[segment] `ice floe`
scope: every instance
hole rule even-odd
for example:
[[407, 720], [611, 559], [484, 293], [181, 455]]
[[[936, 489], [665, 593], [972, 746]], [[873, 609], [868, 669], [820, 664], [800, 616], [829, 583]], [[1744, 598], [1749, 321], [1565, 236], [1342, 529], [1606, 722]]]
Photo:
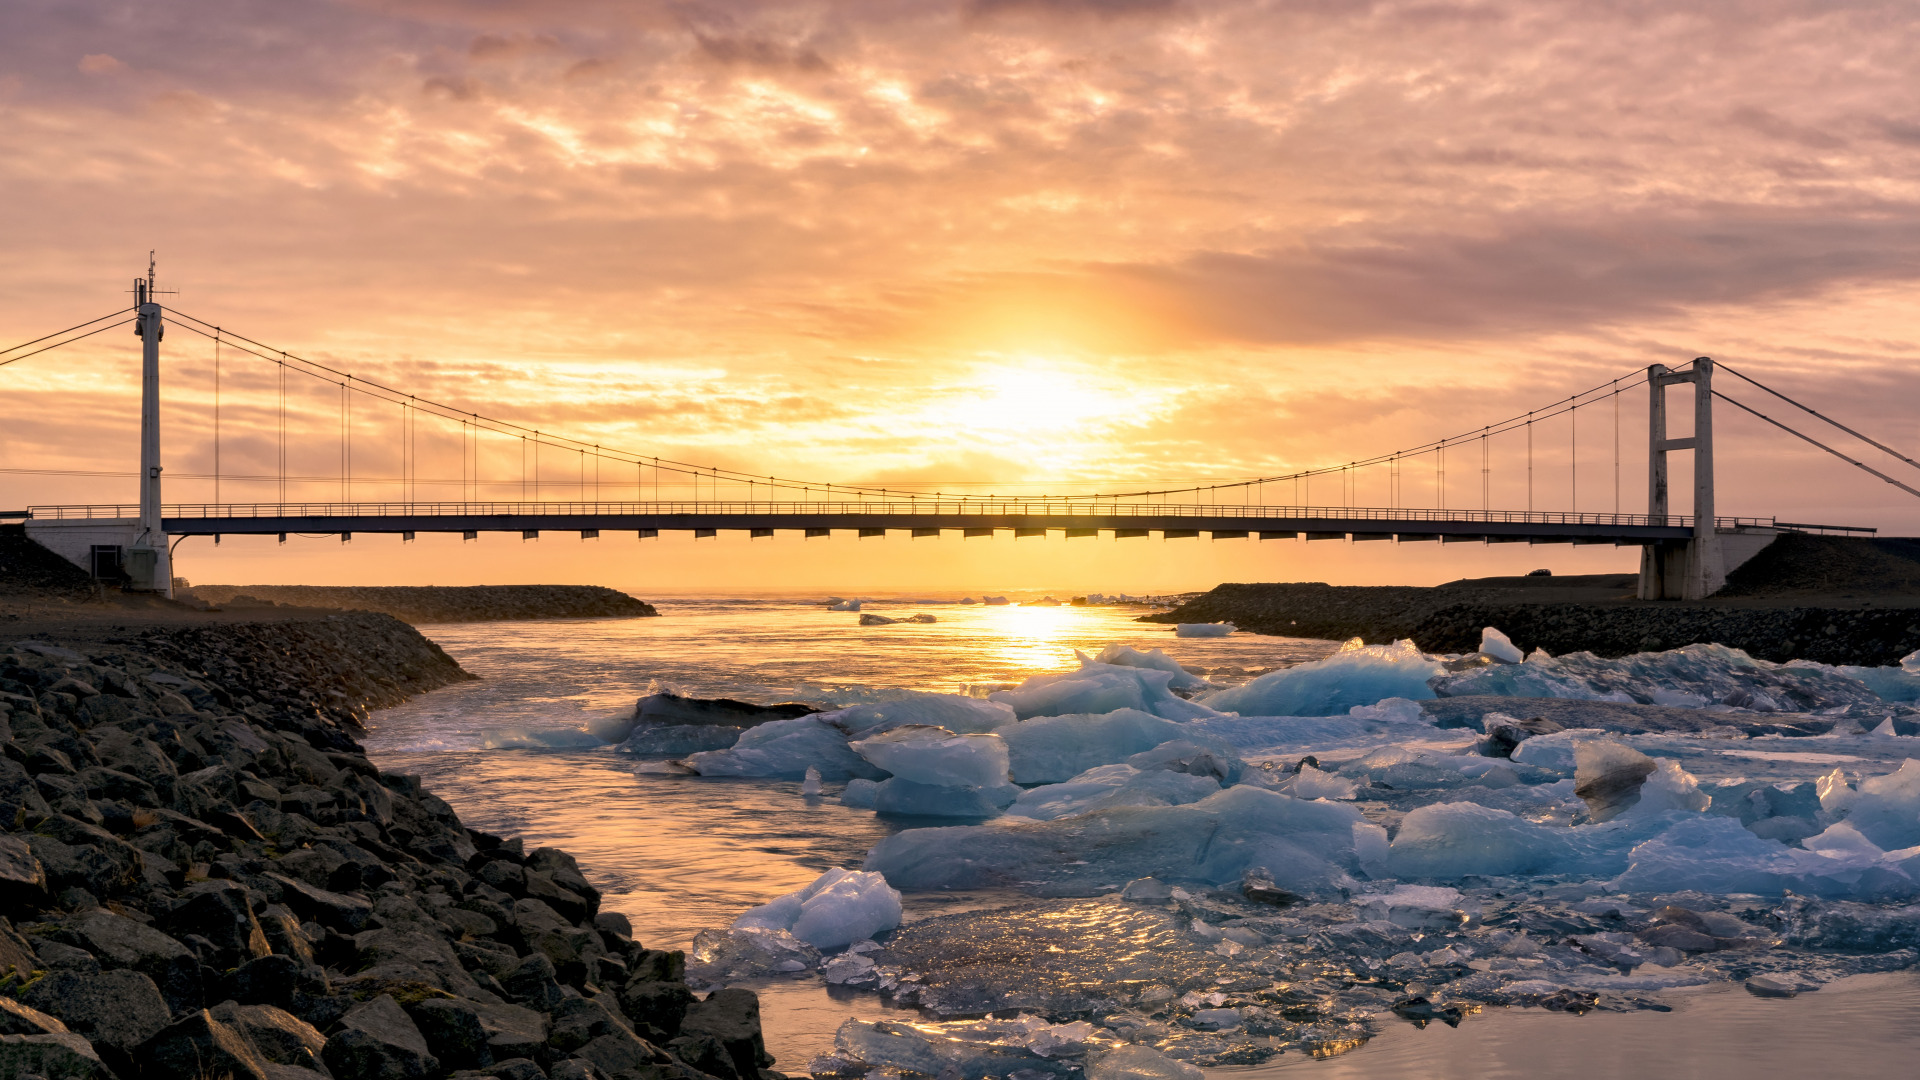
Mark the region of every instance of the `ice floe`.
[[736, 919], [732, 928], [784, 931], [817, 949], [841, 948], [898, 926], [903, 912], [900, 893], [878, 874], [831, 868], [805, 887], [749, 910]]

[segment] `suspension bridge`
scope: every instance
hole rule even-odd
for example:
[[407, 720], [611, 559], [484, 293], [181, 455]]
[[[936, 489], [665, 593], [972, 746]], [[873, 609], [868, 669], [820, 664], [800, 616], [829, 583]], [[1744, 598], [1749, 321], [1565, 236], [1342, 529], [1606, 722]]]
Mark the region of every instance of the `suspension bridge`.
[[[1701, 598], [1719, 589], [1727, 573], [1786, 530], [1871, 534], [1873, 529], [1717, 515], [1714, 481], [1714, 402], [1720, 400], [1918, 497], [1919, 490], [1715, 389], [1716, 371], [1725, 372], [1915, 467], [1920, 463], [1706, 356], [1671, 368], [1658, 363], [1497, 424], [1371, 458], [1280, 475], [1170, 489], [1024, 497], [913, 491], [799, 481], [662, 459], [568, 438], [430, 400], [270, 346], [159, 304], [151, 263], [147, 277], [134, 281], [134, 306], [0, 352], [0, 367], [131, 324], [142, 345], [139, 503], [34, 506], [0, 515], [22, 520], [32, 538], [99, 576], [129, 579], [133, 588], [171, 594], [173, 548], [187, 537], [329, 535], [348, 541], [358, 534], [508, 533], [531, 539], [545, 533], [713, 536], [728, 530], [766, 537], [787, 529], [813, 537], [849, 534], [1068, 536], [1505, 543], [1637, 546], [1643, 550], [1640, 593], [1643, 599]], [[161, 345], [168, 324], [212, 342], [214, 358], [214, 465], [211, 502], [162, 502]], [[1613, 512], [1532, 510], [1534, 436], [1541, 422], [1610, 402], [1614, 410]], [[219, 378], [222, 355], [271, 364], [278, 382], [277, 474], [227, 478], [278, 485], [269, 502], [221, 499]], [[309, 378], [338, 391], [339, 463], [334, 477], [288, 473], [288, 376]], [[1641, 386], [1648, 390], [1646, 513], [1620, 513], [1620, 396]], [[400, 476], [364, 477], [355, 468], [355, 403], [400, 410]], [[419, 488], [445, 482], [419, 477], [419, 424], [431, 421], [458, 428], [462, 474], [459, 500], [420, 499]], [[1526, 436], [1528, 510], [1493, 510], [1487, 448], [1496, 437]], [[484, 488], [514, 487], [513, 479], [482, 481], [481, 439], [490, 437], [518, 448], [517, 498], [483, 498]], [[1471, 463], [1478, 446], [1481, 508], [1448, 507], [1447, 455]], [[571, 499], [542, 498], [541, 452], [577, 463]], [[1669, 453], [1691, 451], [1691, 514], [1670, 511]], [[1692, 434], [1669, 438], [1667, 390], [1691, 385]], [[1353, 506], [1362, 470], [1386, 473], [1388, 507]], [[326, 501], [289, 498], [288, 484], [338, 486]], [[1340, 483], [1341, 505], [1314, 505], [1314, 480]], [[400, 500], [356, 498], [369, 485], [400, 486]], [[1432, 467], [1433, 505], [1408, 506], [1424, 488]], [[1570, 463], [1577, 506], [1578, 452]]]

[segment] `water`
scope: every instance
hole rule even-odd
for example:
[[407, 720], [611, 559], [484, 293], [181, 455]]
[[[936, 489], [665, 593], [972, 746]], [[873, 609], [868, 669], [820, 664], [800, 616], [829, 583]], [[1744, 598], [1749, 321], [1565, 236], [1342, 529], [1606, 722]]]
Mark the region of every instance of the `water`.
[[[799, 887], [830, 866], [858, 866], [870, 847], [902, 825], [827, 799], [803, 799], [795, 782], [635, 774], [634, 762], [579, 734], [591, 719], [630, 715], [635, 699], [658, 685], [697, 695], [839, 704], [884, 699], [903, 690], [974, 692], [1075, 666], [1073, 649], [1093, 652], [1112, 642], [1163, 648], [1223, 683], [1325, 655], [1333, 643], [1257, 636], [1175, 640], [1170, 627], [1137, 623], [1138, 609], [869, 603], [866, 610], [895, 617], [924, 610], [939, 622], [862, 628], [856, 615], [789, 598], [666, 601], [660, 619], [433, 626], [424, 630], [482, 680], [441, 690], [376, 716], [365, 743], [382, 767], [420, 774], [472, 826], [574, 851], [603, 892], [606, 907], [629, 914], [641, 939], [654, 947], [685, 948], [701, 928], [726, 926], [743, 909]], [[1377, 1037], [1360, 1050], [1323, 1062], [1289, 1052], [1249, 1072], [1288, 1068], [1350, 1076], [1433, 1074], [1517, 1075], [1554, 1070], [1543, 1055], [1590, 1039], [1582, 1071], [1626, 1076], [1621, 1039], [1675, 1061], [1699, 1062], [1670, 1075], [1798, 1076], [1798, 1051], [1720, 1071], [1713, 1061], [1735, 1061], [1756, 1016], [1806, 1016], [1823, 1034], [1794, 1044], [1841, 1046], [1834, 1054], [1868, 1054], [1849, 1075], [1875, 1075], [1876, 1046], [1910, 1047], [1913, 1031], [1883, 1016], [1920, 1005], [1920, 982], [1906, 976], [1878, 977], [1871, 994], [1833, 993], [1852, 979], [1792, 1002], [1749, 1002], [1745, 995], [1706, 995], [1687, 1002], [1680, 1015], [1616, 1013], [1577, 1018], [1528, 1008], [1472, 1014], [1457, 1030], [1436, 1026], [1417, 1032], [1387, 1015], [1369, 1028]], [[770, 1047], [790, 1073], [827, 1049], [841, 1020], [913, 1016], [877, 998], [808, 980], [755, 984], [765, 999]], [[1698, 746], [1679, 741], [1665, 751], [1699, 774], [1740, 756], [1774, 758], [1796, 776], [1811, 777], [1837, 761], [1888, 760], [1890, 746], [1861, 739], [1793, 740]], [[1025, 898], [990, 894], [908, 895], [908, 923], [936, 929], [957, 913], [1005, 911], [1017, 938]], [[1700, 1047], [1717, 1045], [1725, 1053], [1702, 1057]]]

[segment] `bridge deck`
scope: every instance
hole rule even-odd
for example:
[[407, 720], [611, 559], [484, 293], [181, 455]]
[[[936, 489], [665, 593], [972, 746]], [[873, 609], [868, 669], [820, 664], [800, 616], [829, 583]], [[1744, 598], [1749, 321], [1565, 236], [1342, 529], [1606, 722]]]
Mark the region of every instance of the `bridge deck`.
[[[1226, 536], [1377, 539], [1644, 544], [1689, 539], [1693, 520], [1678, 514], [1656, 519], [1645, 515], [1331, 507], [1224, 506], [1095, 500], [902, 499], [886, 500], [794, 502], [625, 502], [187, 504], [166, 506], [162, 519], [168, 535], [325, 534], [357, 533], [605, 531], [904, 530], [1063, 530], [1081, 535], [1110, 532], [1120, 536]], [[51, 506], [31, 508], [33, 520], [80, 521], [136, 517], [137, 506]], [[1772, 518], [1719, 518], [1719, 528], [1775, 528]]]

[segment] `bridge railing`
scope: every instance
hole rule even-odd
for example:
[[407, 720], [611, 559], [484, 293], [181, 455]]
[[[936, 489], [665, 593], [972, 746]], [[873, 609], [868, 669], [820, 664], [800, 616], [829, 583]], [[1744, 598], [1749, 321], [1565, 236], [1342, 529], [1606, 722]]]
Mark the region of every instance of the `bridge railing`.
[[[1165, 517], [1370, 521], [1403, 525], [1424, 522], [1616, 526], [1692, 527], [1690, 516], [1537, 511], [1491, 511], [1415, 508], [1281, 506], [1072, 499], [914, 499], [778, 501], [766, 500], [588, 502], [510, 501], [474, 502], [344, 502], [172, 504], [163, 507], [163, 517], [192, 519], [581, 516], [762, 516], [767, 515], [929, 517]], [[138, 517], [135, 505], [32, 506], [32, 517], [57, 520]], [[1776, 527], [1774, 518], [1716, 517], [1717, 528]]]

